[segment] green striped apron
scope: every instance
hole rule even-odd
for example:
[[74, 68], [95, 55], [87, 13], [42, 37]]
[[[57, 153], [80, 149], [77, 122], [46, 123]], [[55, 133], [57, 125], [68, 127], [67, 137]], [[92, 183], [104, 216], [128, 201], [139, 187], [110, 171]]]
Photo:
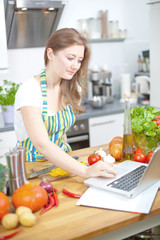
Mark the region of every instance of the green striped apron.
[[[72, 150], [70, 145], [66, 142], [65, 144], [63, 140], [64, 135], [73, 124], [74, 124], [75, 120], [75, 115], [72, 106], [69, 104], [63, 109], [56, 114], [52, 116], [48, 116], [47, 97], [46, 75], [47, 74], [45, 70], [41, 73], [40, 78], [41, 82], [41, 88], [43, 103], [42, 114], [42, 118], [49, 136], [50, 141], [54, 143], [64, 150], [65, 152], [69, 152]], [[23, 141], [19, 141], [20, 145], [26, 148], [26, 161], [30, 162], [31, 161], [42, 161], [46, 160], [37, 150], [34, 146], [29, 138], [27, 138], [27, 139]]]

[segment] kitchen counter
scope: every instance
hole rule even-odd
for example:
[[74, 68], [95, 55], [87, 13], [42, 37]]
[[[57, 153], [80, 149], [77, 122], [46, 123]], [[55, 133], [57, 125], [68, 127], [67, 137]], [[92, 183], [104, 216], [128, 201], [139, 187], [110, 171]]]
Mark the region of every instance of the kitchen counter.
[[84, 105], [85, 109], [85, 111], [79, 116], [77, 116], [77, 120], [80, 119], [86, 119], [94, 117], [98, 117], [102, 116], [115, 114], [122, 113], [124, 110], [124, 103], [122, 103], [121, 104], [120, 99], [114, 98], [114, 101], [112, 103], [108, 103], [103, 106], [103, 108], [98, 108], [100, 109], [94, 108], [89, 104]]
[[[83, 184], [84, 179], [76, 176], [73, 176], [68, 178], [52, 182], [53, 186], [58, 189], [59, 206], [53, 208], [41, 216], [39, 215], [40, 211], [38, 211], [34, 214], [37, 216], [37, 221], [36, 225], [30, 228], [20, 226], [18, 227], [25, 230], [17, 235], [16, 235], [15, 239], [20, 240], [26, 240], [30, 239], [39, 240], [66, 240], [75, 239], [79, 240], [92, 239], [98, 240], [103, 239], [116, 240], [123, 239], [134, 234], [155, 226], [159, 224], [160, 214], [160, 191], [157, 195], [151, 210], [150, 214], [143, 214], [115, 211], [104, 209], [95, 208], [80, 206], [76, 206], [77, 199], [72, 198], [63, 194], [61, 191], [63, 187], [72, 192], [79, 194], [83, 194], [88, 187]], [[71, 156], [78, 155], [80, 161], [86, 161], [89, 155], [101, 147], [108, 153], [108, 145], [99, 146], [90, 148], [86, 148], [82, 150], [77, 150], [70, 153]], [[36, 166], [43, 165], [47, 162], [31, 162], [26, 164], [26, 169], [28, 174], [31, 173], [31, 169]], [[13, 232], [14, 230], [7, 231], [0, 224], [0, 236]], [[41, 180], [40, 178], [36, 178], [30, 181], [39, 184]]]
[[[93, 109], [89, 103], [88, 103], [83, 106], [85, 106], [85, 110], [81, 115], [77, 115], [77, 120], [85, 119], [89, 119], [89, 118], [102, 116], [115, 114], [122, 113], [124, 110], [124, 103], [122, 103], [121, 104], [120, 99], [114, 98], [114, 99], [113, 103], [107, 103], [104, 107], [99, 109], [94, 108]], [[2, 132], [14, 130], [14, 126], [11, 124], [9, 125], [5, 125], [4, 127], [0, 127], [0, 132]], [[131, 105], [131, 107], [135, 107], [135, 103], [134, 105]]]

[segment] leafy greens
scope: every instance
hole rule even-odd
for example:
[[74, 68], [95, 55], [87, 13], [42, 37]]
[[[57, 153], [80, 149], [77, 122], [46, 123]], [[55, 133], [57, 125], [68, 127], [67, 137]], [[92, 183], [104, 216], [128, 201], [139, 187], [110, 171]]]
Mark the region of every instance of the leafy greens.
[[[151, 106], [146, 108], [144, 107], [146, 106], [143, 106], [139, 107], [130, 109], [131, 121], [132, 130], [137, 139], [138, 137], [137, 141], [146, 142], [148, 148], [155, 148], [160, 141], [160, 129], [157, 125], [155, 121], [153, 121], [153, 118], [156, 116], [160, 116], [160, 110], [157, 109]], [[143, 135], [143, 140], [142, 138]]]

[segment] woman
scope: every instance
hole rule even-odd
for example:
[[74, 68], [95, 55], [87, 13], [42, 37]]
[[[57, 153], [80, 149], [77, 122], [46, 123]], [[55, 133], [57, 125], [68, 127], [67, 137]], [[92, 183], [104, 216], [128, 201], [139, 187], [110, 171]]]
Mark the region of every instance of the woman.
[[[17, 138], [20, 144], [26, 148], [26, 161], [41, 161], [46, 159], [55, 165], [69, 172], [85, 178], [98, 176], [113, 177], [116, 173], [112, 166], [101, 161], [93, 165], [88, 167], [80, 163], [66, 153], [72, 150], [66, 140], [66, 133], [70, 127], [75, 123], [75, 114], [80, 113], [84, 110], [80, 105], [82, 94], [80, 91], [80, 86], [83, 92], [84, 89], [81, 82], [83, 78], [87, 79], [87, 70], [90, 53], [86, 39], [81, 36], [75, 29], [69, 28], [64, 28], [53, 33], [47, 42], [44, 56], [46, 69], [41, 74], [33, 77], [21, 85], [16, 95], [15, 106], [15, 121], [14, 125]], [[109, 170], [111, 174], [104, 172], [104, 170]]]

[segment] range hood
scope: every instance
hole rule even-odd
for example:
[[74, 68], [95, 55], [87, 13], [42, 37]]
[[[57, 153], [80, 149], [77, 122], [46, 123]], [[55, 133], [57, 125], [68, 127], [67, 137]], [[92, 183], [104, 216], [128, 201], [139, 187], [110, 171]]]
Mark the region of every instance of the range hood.
[[5, 8], [6, 33], [7, 35], [7, 45], [9, 49], [18, 48], [25, 48], [44, 47], [49, 36], [56, 30], [61, 16], [66, 3], [66, 1], [56, 0], [11, 0], [4, 0]]

